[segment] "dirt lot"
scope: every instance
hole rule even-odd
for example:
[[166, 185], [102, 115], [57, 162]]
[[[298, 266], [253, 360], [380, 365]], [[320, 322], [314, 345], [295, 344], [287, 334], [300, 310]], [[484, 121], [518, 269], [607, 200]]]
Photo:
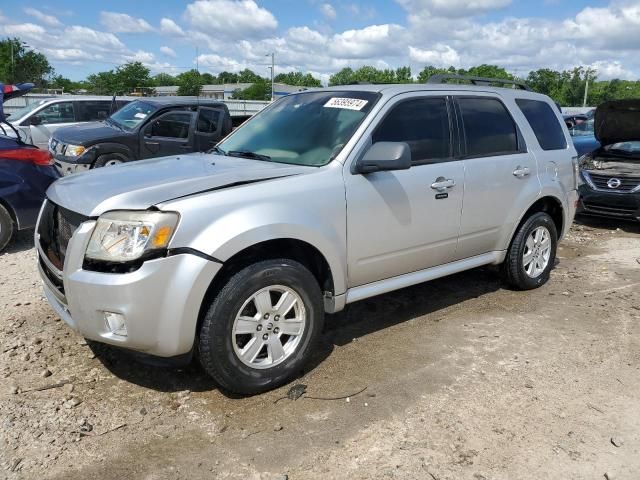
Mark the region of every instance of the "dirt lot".
[[318, 478], [533, 479], [549, 478], [580, 479], [640, 479], [640, 227], [596, 221], [576, 225], [562, 246], [550, 284], [538, 290], [524, 293], [503, 289], [494, 268], [480, 269], [354, 304], [341, 314], [330, 317], [314, 367], [296, 383], [306, 383], [309, 397], [338, 397], [366, 389], [348, 400], [282, 399], [290, 386], [252, 398], [232, 398], [224, 395], [197, 367], [178, 370], [143, 365], [109, 348], [92, 349], [57, 319], [42, 297], [29, 233], [23, 234], [0, 260], [0, 478], [121, 479], [201, 478], [310, 479]]

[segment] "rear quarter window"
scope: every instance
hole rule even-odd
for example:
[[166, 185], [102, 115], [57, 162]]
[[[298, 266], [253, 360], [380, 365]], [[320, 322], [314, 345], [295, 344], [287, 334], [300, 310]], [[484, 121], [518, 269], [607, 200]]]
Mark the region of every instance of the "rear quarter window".
[[543, 101], [524, 99], [516, 99], [516, 103], [526, 118], [532, 129], [540, 145], [543, 150], [560, 150], [568, 148], [565, 136], [560, 123], [555, 113], [549, 104]]

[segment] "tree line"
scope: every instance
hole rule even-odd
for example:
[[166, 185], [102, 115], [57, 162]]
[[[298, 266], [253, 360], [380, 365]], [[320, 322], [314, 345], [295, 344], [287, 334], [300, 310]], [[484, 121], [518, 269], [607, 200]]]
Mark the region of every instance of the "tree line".
[[[233, 98], [252, 100], [269, 100], [271, 93], [271, 80], [261, 76], [249, 69], [238, 72], [223, 71], [217, 75], [192, 69], [176, 75], [161, 73], [152, 76], [150, 70], [140, 62], [130, 62], [110, 70], [92, 74], [82, 81], [73, 81], [56, 73], [43, 54], [32, 51], [19, 38], [0, 40], [0, 81], [7, 83], [32, 82], [40, 89], [62, 89], [66, 92], [84, 91], [88, 93], [106, 95], [125, 95], [137, 91], [141, 93], [153, 93], [156, 86], [178, 86], [178, 95], [199, 95], [203, 85], [219, 84], [248, 83], [252, 84], [249, 88], [235, 90]], [[583, 67], [560, 71], [544, 68], [532, 71], [525, 78], [517, 78], [501, 66], [483, 64], [466, 69], [450, 67], [445, 69], [427, 65], [414, 77], [409, 66], [392, 69], [379, 69], [372, 66], [364, 66], [357, 69], [346, 67], [330, 76], [329, 85], [342, 85], [360, 83], [425, 83], [431, 75], [447, 73], [524, 81], [535, 91], [548, 95], [562, 106], [581, 106], [588, 83], [587, 105], [597, 105], [608, 100], [628, 98], [640, 98], [640, 81], [619, 80], [599, 81], [595, 70]], [[322, 82], [309, 73], [289, 72], [275, 75], [274, 82], [301, 87], [320, 87]]]

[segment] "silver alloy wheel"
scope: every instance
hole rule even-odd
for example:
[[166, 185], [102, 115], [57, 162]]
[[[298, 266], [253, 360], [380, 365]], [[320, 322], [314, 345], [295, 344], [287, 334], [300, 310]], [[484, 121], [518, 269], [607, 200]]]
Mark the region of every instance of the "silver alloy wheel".
[[279, 285], [272, 285], [256, 292], [245, 301], [236, 316], [232, 329], [232, 340], [234, 351], [239, 359], [247, 366], [258, 369], [264, 369], [274, 367], [288, 358], [294, 353], [302, 338], [306, 324], [306, 309], [300, 296], [290, 287]]
[[543, 226], [539, 226], [531, 232], [526, 241], [523, 256], [523, 264], [526, 274], [532, 278], [536, 278], [541, 275], [548, 265], [550, 260], [552, 244], [549, 230]]
[[116, 159], [111, 159], [106, 162], [104, 166], [106, 166], [104, 167], [118, 165], [122, 163], [124, 163], [120, 160]]

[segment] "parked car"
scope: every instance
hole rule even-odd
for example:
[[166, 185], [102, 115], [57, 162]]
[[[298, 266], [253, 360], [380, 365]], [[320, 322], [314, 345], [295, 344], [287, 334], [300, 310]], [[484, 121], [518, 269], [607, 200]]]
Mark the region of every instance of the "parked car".
[[580, 125], [589, 120], [589, 117], [585, 114], [567, 114], [563, 116], [566, 125], [570, 130], [576, 126]]
[[[37, 216], [44, 199], [46, 190], [53, 181], [59, 177], [58, 173], [53, 166], [51, 155], [47, 152], [25, 143], [19, 139], [17, 133], [12, 130], [10, 125], [5, 124], [0, 126], [0, 160], [0, 252], [6, 248], [16, 231], [35, 227]], [[0, 98], [4, 97], [3, 101], [27, 93], [33, 85], [22, 88], [0, 84]], [[0, 101], [0, 123], [5, 120], [2, 105]], [[8, 136], [3, 132], [13, 132], [14, 136]]]
[[171, 155], [210, 150], [225, 136], [232, 130], [232, 121], [227, 105], [218, 101], [192, 97], [148, 97], [132, 102], [102, 122], [94, 122], [58, 130], [52, 138], [49, 147], [55, 158], [55, 163], [60, 172], [65, 175], [99, 167], [110, 166], [129, 161]]
[[579, 156], [587, 154], [599, 148], [600, 144], [595, 136], [594, 129], [594, 121], [592, 118], [581, 124], [569, 129], [573, 144]]
[[640, 99], [605, 102], [597, 108], [594, 120], [595, 138], [602, 146], [581, 157], [581, 183], [579, 189], [580, 198], [579, 213], [632, 220], [640, 220]]
[[554, 264], [557, 244], [572, 223], [576, 201], [577, 165], [571, 160], [576, 154], [561, 115], [548, 97], [525, 90], [440, 84], [410, 85], [358, 85], [328, 88], [292, 94], [273, 103], [223, 140], [212, 152], [129, 163], [61, 179], [49, 189], [37, 231], [38, 263], [49, 303], [71, 327], [89, 339], [162, 357], [186, 359], [195, 353], [208, 373], [228, 391], [249, 394], [275, 388], [298, 374], [311, 355], [321, 331], [325, 312], [336, 312], [355, 301], [483, 265], [500, 264], [507, 283], [518, 290], [536, 288], [547, 282]]
[[101, 96], [75, 96], [68, 95], [39, 100], [7, 115], [11, 124], [24, 134], [23, 140], [42, 149], [47, 149], [49, 140], [54, 132], [61, 128], [88, 122], [103, 120], [120, 108], [130, 102], [133, 98], [119, 97], [113, 103], [112, 98]]

